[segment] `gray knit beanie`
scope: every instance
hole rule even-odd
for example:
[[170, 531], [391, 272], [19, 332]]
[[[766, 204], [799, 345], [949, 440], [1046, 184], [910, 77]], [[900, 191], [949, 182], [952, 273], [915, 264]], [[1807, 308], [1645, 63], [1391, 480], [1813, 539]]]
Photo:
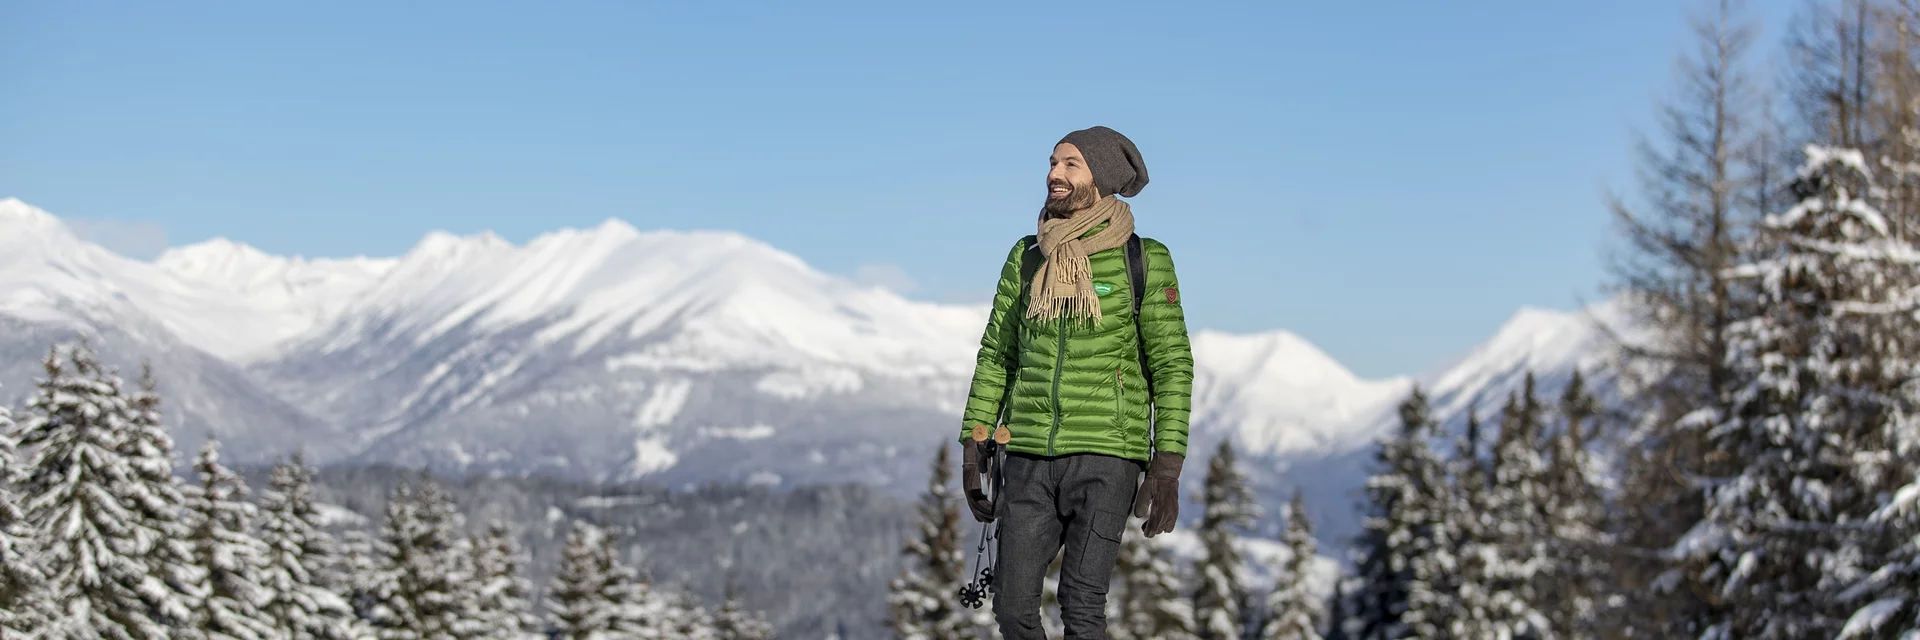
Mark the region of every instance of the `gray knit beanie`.
[[1085, 158], [1093, 175], [1095, 185], [1102, 197], [1112, 193], [1128, 198], [1138, 194], [1148, 183], [1148, 174], [1139, 151], [1132, 141], [1118, 132], [1105, 126], [1096, 126], [1068, 133], [1060, 142], [1074, 145]]

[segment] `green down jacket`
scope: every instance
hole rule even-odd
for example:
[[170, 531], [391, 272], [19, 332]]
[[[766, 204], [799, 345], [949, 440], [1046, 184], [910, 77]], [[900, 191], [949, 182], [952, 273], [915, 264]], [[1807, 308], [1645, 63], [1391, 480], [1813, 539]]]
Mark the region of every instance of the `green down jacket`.
[[[1165, 244], [1141, 237], [1146, 285], [1136, 334], [1124, 246], [1090, 255], [1090, 267], [1103, 318], [1097, 327], [1087, 320], [1036, 321], [1025, 318], [1028, 285], [1020, 276], [1029, 236], [1014, 245], [1002, 267], [964, 412], [961, 439], [968, 439], [975, 424], [992, 427], [1004, 421], [1011, 433], [1008, 450], [1048, 456], [1090, 452], [1146, 461], [1154, 450], [1186, 454], [1194, 365], [1174, 265]], [[1140, 342], [1144, 341], [1145, 366], [1153, 372], [1154, 397], [1152, 431], [1149, 427], [1146, 381], [1141, 377]]]

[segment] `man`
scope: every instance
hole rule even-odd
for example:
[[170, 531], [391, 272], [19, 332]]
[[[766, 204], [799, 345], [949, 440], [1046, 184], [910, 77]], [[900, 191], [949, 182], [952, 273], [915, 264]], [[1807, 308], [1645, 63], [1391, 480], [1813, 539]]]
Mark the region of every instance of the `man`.
[[[1134, 197], [1149, 180], [1140, 153], [1128, 138], [1104, 126], [1069, 133], [1054, 147], [1037, 234], [1017, 242], [1003, 265], [966, 405], [962, 433], [964, 487], [970, 509], [979, 522], [999, 521], [993, 609], [1006, 640], [1044, 639], [1040, 613], [1041, 588], [1051, 559], [1065, 547], [1058, 594], [1066, 638], [1105, 638], [1105, 599], [1128, 513], [1143, 518], [1142, 531], [1149, 536], [1171, 531], [1178, 515], [1178, 480], [1186, 450], [1193, 364], [1177, 280], [1167, 246], [1141, 237], [1145, 281], [1136, 319], [1126, 246], [1135, 229], [1130, 206], [1118, 197]], [[990, 500], [980, 488], [981, 447], [988, 434], [1009, 452], [1002, 470], [1004, 484]]]

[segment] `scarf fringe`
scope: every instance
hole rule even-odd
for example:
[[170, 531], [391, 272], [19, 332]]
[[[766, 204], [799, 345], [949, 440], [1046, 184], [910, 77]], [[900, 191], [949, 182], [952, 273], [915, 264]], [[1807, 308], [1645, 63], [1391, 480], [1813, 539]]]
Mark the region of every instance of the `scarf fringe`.
[[[1073, 218], [1041, 221], [1037, 238], [1046, 263], [1036, 271], [1030, 289], [1027, 317], [1047, 321], [1065, 316], [1097, 323], [1103, 318], [1098, 298], [1092, 287], [1089, 255], [1121, 246], [1134, 231], [1133, 218], [1128, 204], [1110, 194]], [[1109, 226], [1091, 237], [1079, 237], [1103, 222]]]

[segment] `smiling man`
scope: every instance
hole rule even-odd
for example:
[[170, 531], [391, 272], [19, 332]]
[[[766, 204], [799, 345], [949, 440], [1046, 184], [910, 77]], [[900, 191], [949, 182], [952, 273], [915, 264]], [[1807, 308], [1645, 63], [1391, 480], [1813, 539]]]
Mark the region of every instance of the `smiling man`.
[[[1064, 548], [1058, 595], [1067, 638], [1106, 638], [1105, 598], [1128, 514], [1143, 518], [1142, 531], [1150, 536], [1172, 530], [1178, 515], [1178, 481], [1186, 452], [1193, 363], [1173, 262], [1165, 244], [1135, 235], [1129, 199], [1147, 184], [1147, 172], [1138, 149], [1127, 137], [1103, 126], [1068, 133], [1053, 149], [1037, 234], [1020, 239], [1005, 259], [978, 355], [962, 429], [964, 489], [970, 509], [980, 522], [999, 521], [993, 608], [1003, 636], [1009, 640], [1044, 639], [1040, 609], [1043, 581], [1052, 558]], [[1004, 442], [1003, 486], [990, 500], [981, 488], [982, 446], [987, 438]]]

